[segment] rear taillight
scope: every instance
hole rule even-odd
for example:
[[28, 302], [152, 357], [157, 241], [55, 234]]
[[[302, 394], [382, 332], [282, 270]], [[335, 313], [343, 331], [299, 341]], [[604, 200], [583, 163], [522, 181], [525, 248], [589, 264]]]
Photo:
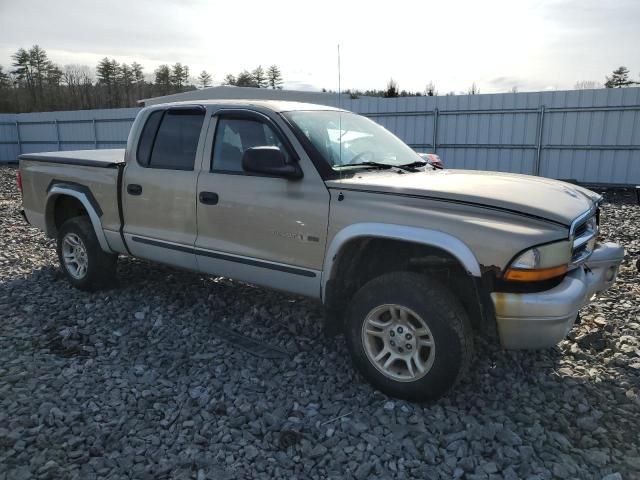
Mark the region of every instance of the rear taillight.
[[22, 180], [22, 178], [20, 170], [17, 170], [16, 178], [16, 182], [19, 190], [22, 194], [23, 189]]

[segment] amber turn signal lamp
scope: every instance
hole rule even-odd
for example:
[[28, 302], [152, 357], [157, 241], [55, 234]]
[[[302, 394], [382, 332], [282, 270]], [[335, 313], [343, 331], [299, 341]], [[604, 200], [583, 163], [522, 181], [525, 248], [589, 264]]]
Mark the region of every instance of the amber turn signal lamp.
[[506, 271], [503, 278], [508, 281], [520, 281], [533, 282], [546, 280], [560, 276], [566, 273], [568, 269], [568, 265], [561, 265], [561, 266], [539, 269], [525, 269], [511, 268]]

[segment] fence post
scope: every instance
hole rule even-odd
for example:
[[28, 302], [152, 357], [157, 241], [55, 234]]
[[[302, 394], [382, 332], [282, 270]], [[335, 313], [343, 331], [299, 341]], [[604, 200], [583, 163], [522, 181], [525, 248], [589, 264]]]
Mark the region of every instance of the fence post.
[[433, 150], [433, 154], [437, 153], [437, 136], [438, 116], [438, 108], [434, 108], [434, 116], [433, 137], [432, 142]]
[[61, 143], [59, 127], [58, 121], [57, 118], [54, 122], [56, 131], [57, 145], [57, 150], [60, 151], [61, 149]]
[[537, 141], [537, 145], [536, 158], [534, 168], [534, 174], [539, 176], [540, 172], [543, 133], [544, 119], [545, 108], [542, 104], [539, 109], [538, 118]]
[[92, 119], [93, 130], [94, 140], [94, 149], [97, 149], [98, 147], [97, 131], [96, 126], [96, 118]]
[[18, 149], [19, 154], [22, 154], [22, 147], [20, 131], [19, 125], [19, 121], [16, 120], [15, 124], [17, 137]]

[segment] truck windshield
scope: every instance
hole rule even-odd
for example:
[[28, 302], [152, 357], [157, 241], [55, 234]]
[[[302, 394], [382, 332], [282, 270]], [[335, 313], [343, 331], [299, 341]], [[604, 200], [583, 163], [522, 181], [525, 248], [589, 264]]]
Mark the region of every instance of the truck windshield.
[[376, 166], [399, 166], [424, 162], [415, 151], [390, 132], [378, 124], [362, 116], [348, 112], [336, 111], [322, 111], [290, 111], [282, 114], [302, 131], [331, 167], [336, 170], [351, 168], [376, 168]]

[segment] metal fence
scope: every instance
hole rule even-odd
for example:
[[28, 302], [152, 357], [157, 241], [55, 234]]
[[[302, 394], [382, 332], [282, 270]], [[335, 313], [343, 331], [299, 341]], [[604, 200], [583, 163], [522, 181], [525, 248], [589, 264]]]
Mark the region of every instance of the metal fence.
[[[503, 171], [539, 175], [552, 178], [572, 179], [583, 183], [629, 185], [640, 185], [640, 88], [613, 89], [428, 97], [336, 99], [325, 103], [360, 113], [378, 122], [395, 133], [416, 150], [440, 153], [447, 167]], [[130, 124], [138, 109], [80, 111], [13, 115], [10, 119], [0, 114], [0, 160], [13, 160], [21, 152], [86, 148], [111, 148], [125, 145]], [[291, 100], [297, 100], [293, 91]]]
[[46, 151], [109, 148], [121, 148], [125, 146], [129, 131], [139, 109], [135, 108], [121, 109], [75, 111], [59, 112], [45, 112], [11, 115], [0, 115], [0, 162], [14, 161], [19, 154]]

